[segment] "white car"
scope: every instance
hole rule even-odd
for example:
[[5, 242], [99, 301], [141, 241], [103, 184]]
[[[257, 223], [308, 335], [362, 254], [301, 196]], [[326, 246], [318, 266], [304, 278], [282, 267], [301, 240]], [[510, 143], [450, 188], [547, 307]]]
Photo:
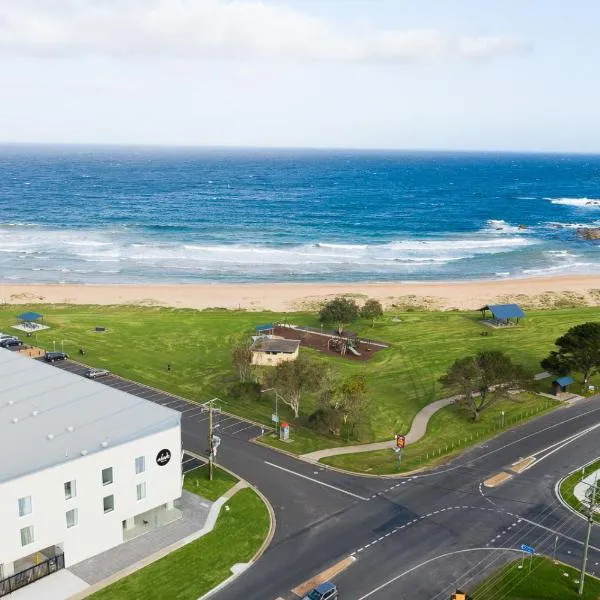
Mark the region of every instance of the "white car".
[[100, 377], [105, 376], [110, 374], [110, 372], [105, 369], [93, 368], [88, 370], [84, 375], [88, 378], [94, 379]]

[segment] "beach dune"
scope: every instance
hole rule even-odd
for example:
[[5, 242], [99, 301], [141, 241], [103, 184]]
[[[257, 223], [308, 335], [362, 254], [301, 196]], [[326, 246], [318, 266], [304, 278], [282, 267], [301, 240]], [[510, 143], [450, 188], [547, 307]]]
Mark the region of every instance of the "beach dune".
[[83, 284], [0, 284], [0, 301], [6, 304], [44, 304], [48, 303], [114, 305], [127, 304], [201, 309], [214, 308], [257, 310], [271, 310], [281, 312], [315, 309], [321, 302], [341, 294], [352, 295], [359, 302], [367, 297], [379, 299], [386, 309], [404, 310], [408, 308], [434, 310], [477, 309], [489, 303], [519, 302], [526, 308], [556, 308], [572, 306], [600, 306], [600, 276], [579, 276], [464, 282], [355, 283], [296, 283], [214, 284], [116, 284], [109, 285]]

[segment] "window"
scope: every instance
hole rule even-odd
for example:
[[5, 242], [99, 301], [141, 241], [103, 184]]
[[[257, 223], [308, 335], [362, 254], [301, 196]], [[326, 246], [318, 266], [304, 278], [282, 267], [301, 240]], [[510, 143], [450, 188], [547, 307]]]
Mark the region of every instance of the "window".
[[78, 523], [78, 510], [76, 509], [72, 509], [66, 512], [66, 522], [67, 528], [75, 527]]
[[136, 489], [137, 495], [137, 499], [138, 501], [144, 499], [146, 496], [146, 482], [142, 482], [142, 483], [137, 484]]
[[73, 481], [65, 482], [64, 484], [64, 488], [65, 500], [68, 500], [77, 496], [76, 480], [71, 480]]
[[145, 456], [140, 456], [135, 459], [135, 473], [138, 474], [145, 472]]
[[34, 542], [34, 532], [33, 525], [20, 529], [21, 542], [21, 546], [25, 546]]
[[110, 495], [103, 498], [103, 508], [105, 514], [114, 510], [114, 495]]
[[102, 470], [102, 484], [104, 485], [108, 485], [113, 483], [113, 469], [114, 468], [110, 467]]
[[31, 496], [27, 496], [25, 497], [19, 498], [18, 502], [19, 516], [22, 517], [27, 515], [32, 512], [32, 507]]

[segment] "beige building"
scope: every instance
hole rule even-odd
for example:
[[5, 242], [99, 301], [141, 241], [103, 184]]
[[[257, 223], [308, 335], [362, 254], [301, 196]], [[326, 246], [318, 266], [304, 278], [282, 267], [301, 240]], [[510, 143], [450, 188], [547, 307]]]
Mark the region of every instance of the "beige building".
[[251, 347], [252, 355], [252, 364], [263, 366], [275, 366], [283, 362], [290, 361], [294, 361], [298, 356], [299, 352], [300, 340], [292, 340], [276, 337], [262, 337], [255, 340]]

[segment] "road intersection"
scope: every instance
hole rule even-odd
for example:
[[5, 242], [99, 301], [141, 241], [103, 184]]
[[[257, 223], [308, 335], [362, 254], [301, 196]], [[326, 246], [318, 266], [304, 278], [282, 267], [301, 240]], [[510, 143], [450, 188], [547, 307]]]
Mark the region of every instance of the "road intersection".
[[[255, 565], [214, 596], [215, 600], [298, 600], [291, 590], [344, 560], [347, 568], [335, 577], [343, 600], [446, 600], [457, 587], [468, 587], [512, 558], [521, 557], [520, 544], [534, 546], [537, 551], [577, 565], [581, 557], [585, 522], [565, 508], [554, 495], [554, 483], [571, 470], [600, 455], [597, 428], [600, 424], [600, 395], [568, 407], [558, 409], [469, 450], [452, 462], [431, 471], [402, 478], [369, 477], [346, 474], [303, 461], [253, 442], [261, 427], [232, 415], [221, 414], [219, 462], [257, 487], [272, 503], [276, 519], [276, 531], [270, 546]], [[208, 417], [201, 407], [175, 396], [112, 376], [102, 382], [181, 411], [184, 449], [203, 455], [207, 449]], [[529, 467], [496, 488], [487, 488], [482, 482], [532, 454], [537, 458]], [[600, 532], [597, 527], [592, 534], [589, 570], [600, 573]], [[59, 367], [81, 374], [86, 368], [70, 361]], [[489, 600], [502, 600], [507, 590], [489, 589]]]

